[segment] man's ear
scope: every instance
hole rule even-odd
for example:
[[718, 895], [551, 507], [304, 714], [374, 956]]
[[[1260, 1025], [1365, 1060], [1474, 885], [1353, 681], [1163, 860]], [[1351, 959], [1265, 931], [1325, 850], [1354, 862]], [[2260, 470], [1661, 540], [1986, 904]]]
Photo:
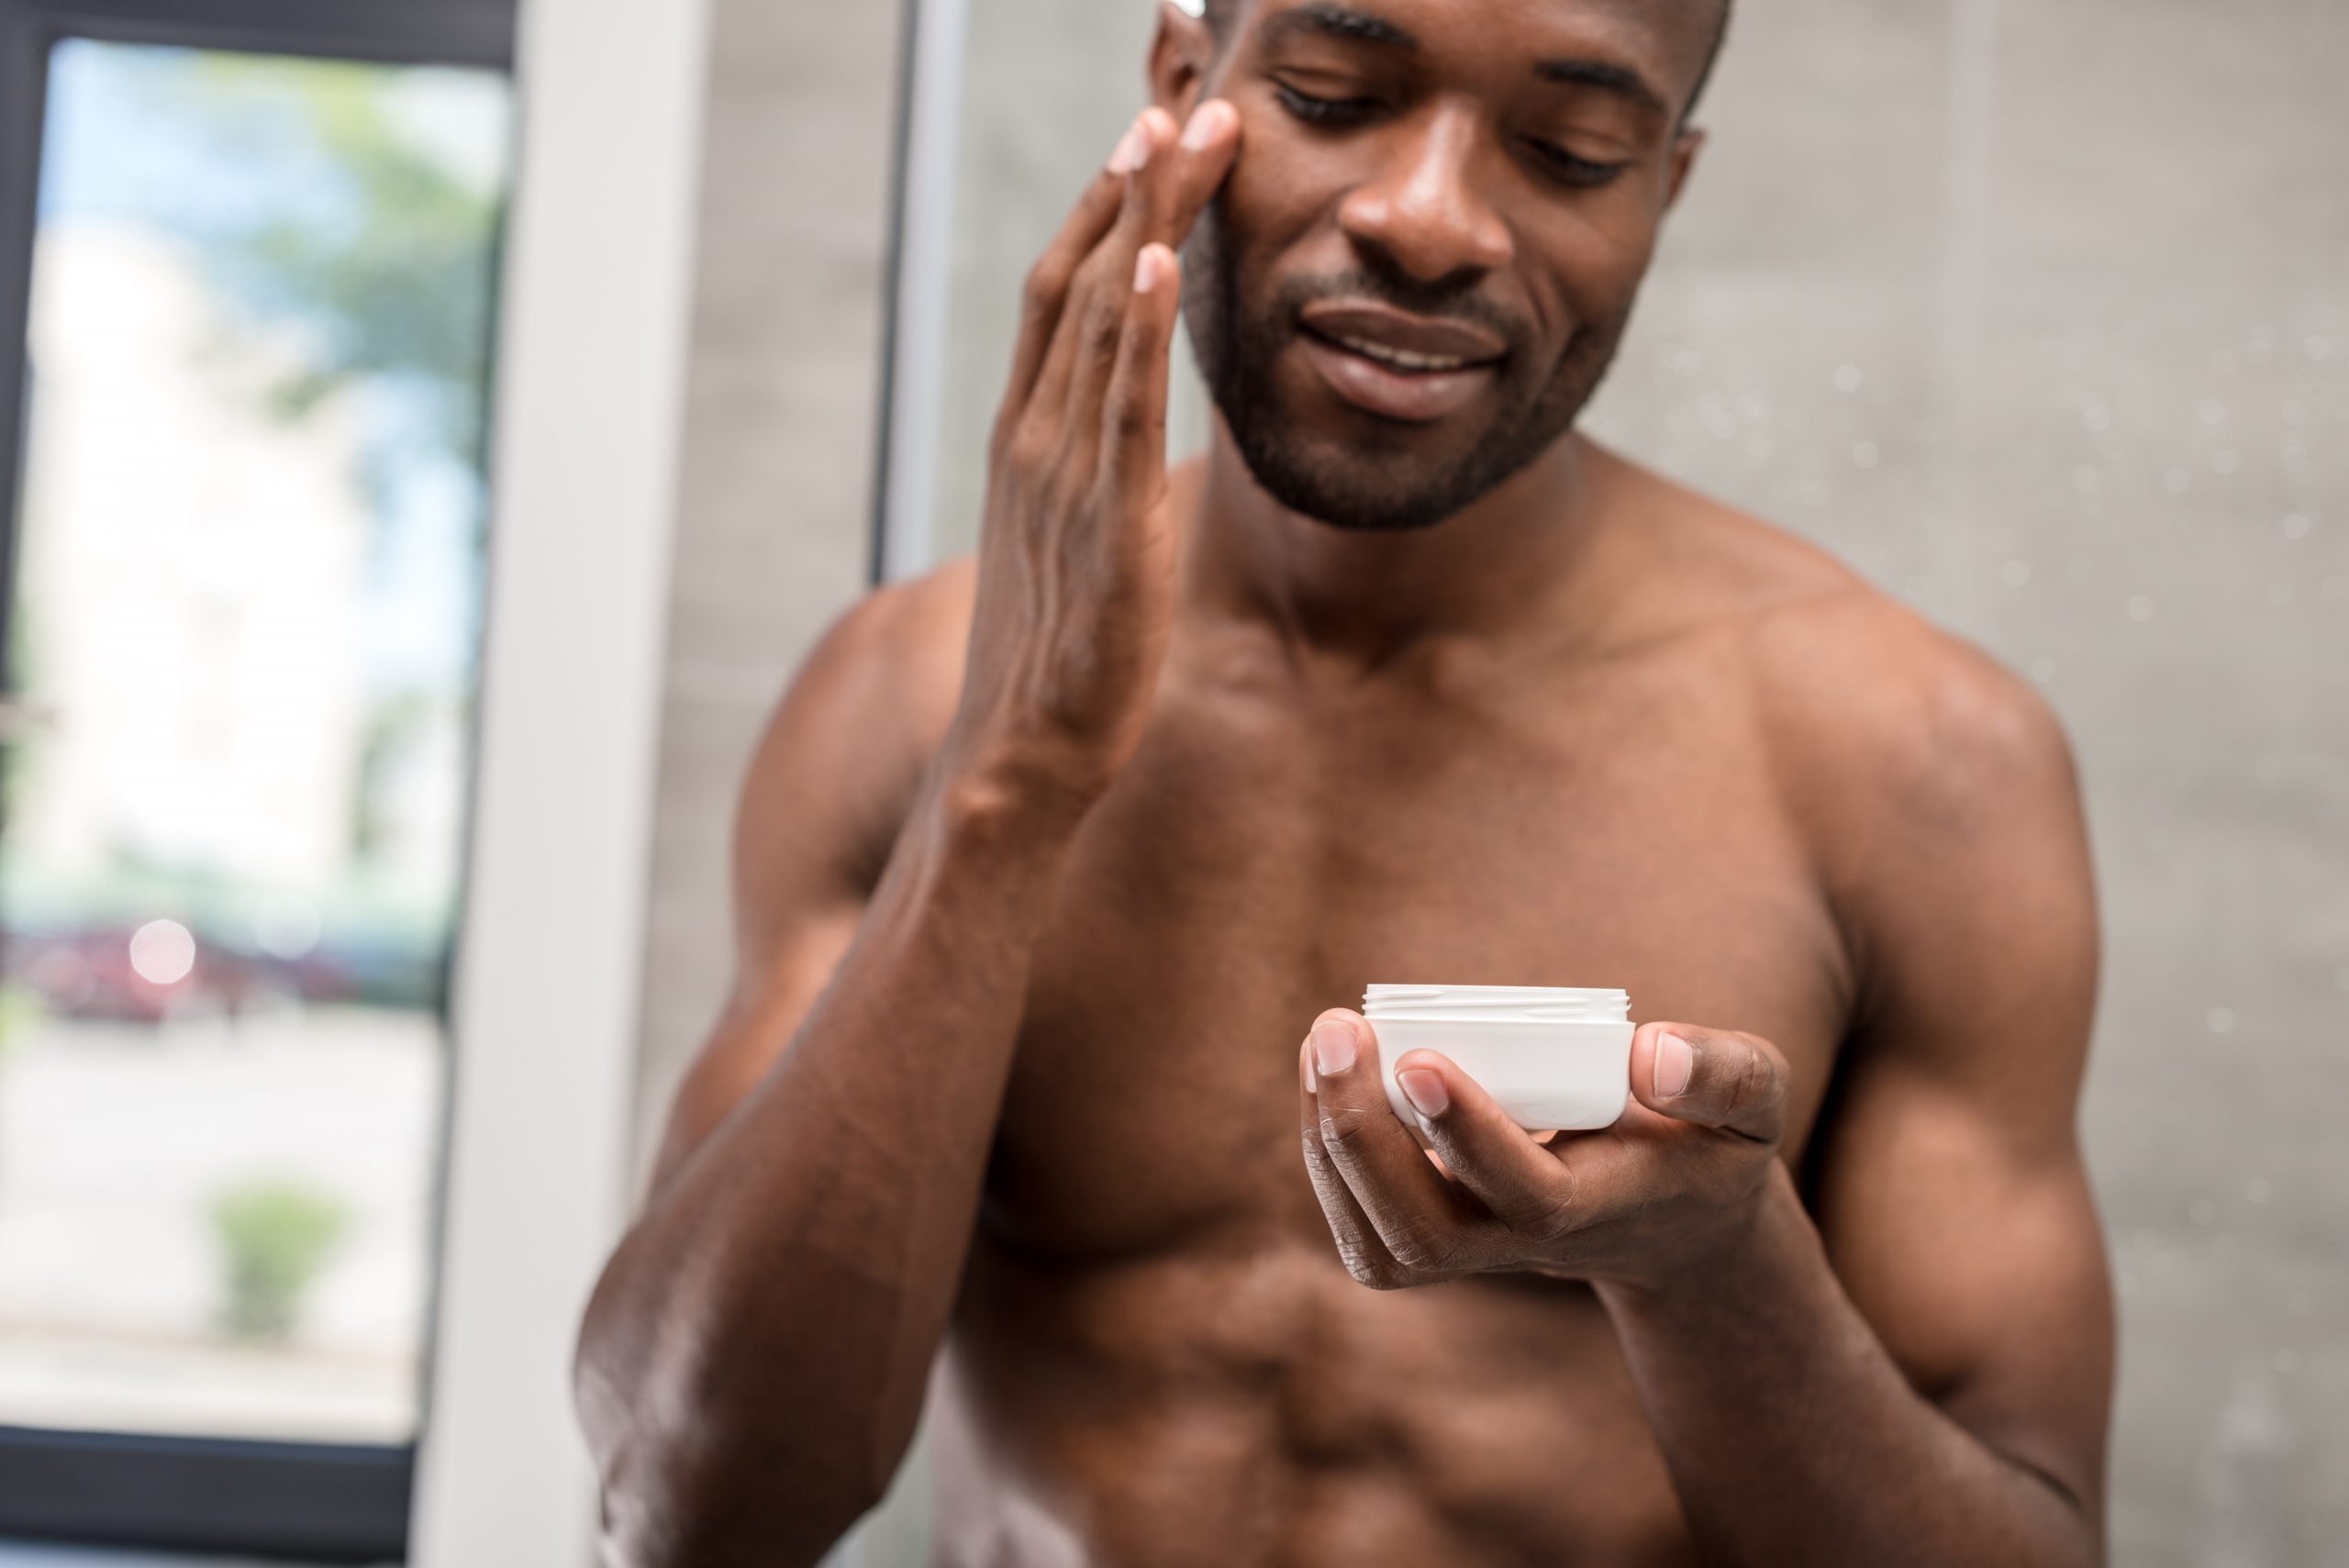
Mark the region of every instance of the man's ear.
[[1700, 129], [1687, 129], [1678, 134], [1671, 156], [1667, 193], [1664, 206], [1667, 212], [1676, 204], [1706, 139], [1706, 133]]
[[1207, 95], [1206, 86], [1215, 56], [1214, 38], [1204, 17], [1192, 15], [1171, 0], [1159, 0], [1157, 26], [1144, 68], [1150, 100], [1168, 112], [1178, 125], [1186, 123], [1193, 107]]

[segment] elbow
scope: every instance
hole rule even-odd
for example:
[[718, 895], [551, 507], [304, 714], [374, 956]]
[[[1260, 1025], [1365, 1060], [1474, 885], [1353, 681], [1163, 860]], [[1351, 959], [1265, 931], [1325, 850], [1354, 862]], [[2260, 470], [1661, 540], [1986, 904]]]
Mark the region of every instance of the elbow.
[[812, 1568], [881, 1497], [852, 1436], [831, 1433], [813, 1411], [791, 1412], [767, 1397], [744, 1405], [740, 1376], [725, 1380], [704, 1363], [697, 1376], [652, 1348], [670, 1333], [646, 1328], [618, 1308], [608, 1272], [583, 1321], [572, 1373], [574, 1406], [596, 1467], [599, 1497], [598, 1562], [606, 1568]]
[[826, 1485], [763, 1485], [744, 1476], [738, 1466], [674, 1463], [674, 1456], [647, 1451], [607, 1467], [599, 1459], [599, 1562], [609, 1568], [814, 1568], [879, 1499]]
[[885, 1495], [914, 1425], [887, 1418], [885, 1345], [813, 1327], [839, 1313], [758, 1277], [682, 1267], [640, 1223], [611, 1258], [584, 1312], [573, 1361], [573, 1406], [596, 1469], [604, 1568], [811, 1568]]

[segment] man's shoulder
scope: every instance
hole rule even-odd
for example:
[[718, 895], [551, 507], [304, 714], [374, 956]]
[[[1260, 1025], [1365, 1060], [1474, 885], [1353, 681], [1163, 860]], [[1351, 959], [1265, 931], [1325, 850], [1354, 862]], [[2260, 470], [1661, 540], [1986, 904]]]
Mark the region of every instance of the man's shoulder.
[[[1807, 848], [1876, 1006], [1939, 995], [1943, 976], [1987, 964], [2043, 979], [2076, 1003], [2095, 972], [2093, 888], [2079, 780], [2067, 736], [2042, 694], [1980, 648], [1871, 585], [1820, 550], [1758, 520], [1718, 507], [1695, 526], [1710, 531], [1714, 571], [1740, 580], [1717, 601], [1727, 639], [1709, 667], [1743, 689], [1773, 792]], [[1996, 1058], [1971, 1036], [1955, 1048], [1971, 1061]]]
[[1698, 613], [1718, 621], [1735, 651], [1731, 666], [1750, 687], [1782, 787], [1827, 820], [1855, 828], [1863, 819], [1919, 828], [1962, 828], [2027, 796], [2059, 809], [2076, 795], [2071, 752], [2059, 721], [2036, 689], [1976, 645], [1880, 590], [1822, 548], [1769, 522], [1649, 476], [1670, 493], [1679, 558]]
[[2059, 720], [2038, 691], [1980, 648], [1864, 583], [1776, 607], [1757, 621], [1749, 669], [1776, 745], [1807, 781], [1815, 803], [1845, 819], [1870, 820], [1915, 831], [1970, 833], [1995, 816], [2027, 803], [2060, 810], [2076, 795], [2070, 748]]
[[923, 573], [872, 588], [836, 617], [809, 660], [850, 662], [893, 680], [934, 684], [943, 672], [958, 676], [975, 594], [975, 559], [968, 556], [952, 559]]
[[807, 705], [832, 717], [855, 721], [869, 734], [887, 737], [893, 745], [918, 744], [922, 737], [942, 737], [959, 690], [974, 593], [974, 563], [964, 557], [918, 576], [875, 586], [838, 614], [816, 642], [778, 705], [782, 715]]
[[770, 713], [742, 784], [740, 830], [747, 842], [777, 832], [796, 832], [810, 795], [819, 795], [856, 825], [856, 836], [885, 851], [919, 779], [951, 725], [959, 695], [974, 594], [974, 565], [963, 559], [919, 576], [875, 587], [840, 612], [813, 645]]

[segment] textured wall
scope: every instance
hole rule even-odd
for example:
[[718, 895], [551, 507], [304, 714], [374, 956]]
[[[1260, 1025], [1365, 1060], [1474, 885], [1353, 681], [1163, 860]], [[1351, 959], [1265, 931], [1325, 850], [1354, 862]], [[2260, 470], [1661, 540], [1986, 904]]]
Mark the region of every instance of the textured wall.
[[697, 275], [683, 451], [644, 1007], [645, 1061], [639, 1129], [646, 1156], [677, 1079], [716, 1016], [731, 967], [726, 854], [740, 783], [764, 718], [814, 639], [866, 584], [899, 17], [896, 6], [716, 0]]
[[[792, 0], [715, 0], [695, 315], [685, 416], [645, 979], [642, 1069], [638, 1111], [640, 1163], [648, 1161], [676, 1083], [718, 1011], [732, 963], [727, 851], [741, 778], [766, 716], [816, 637], [867, 583], [900, 11], [896, 4], [838, 6]], [[918, 1562], [901, 1534], [921, 1529], [920, 1466], [909, 1467], [902, 1490], [914, 1499], [865, 1532], [870, 1562]]]
[[[2349, 1160], [2338, 1125], [2349, 1034], [2349, 8], [2336, 0], [1745, 0], [1706, 119], [1715, 139], [1668, 235], [1635, 332], [1590, 421], [1595, 431], [1688, 481], [1803, 531], [2038, 682], [2066, 720], [2084, 765], [2107, 919], [2109, 964], [2085, 1123], [2122, 1298], [2122, 1382], [2115, 1433], [2114, 1561], [2129, 1565], [2318, 1564], [2349, 1531]], [[1144, 0], [973, 0], [945, 431], [934, 527], [941, 553], [969, 547], [1020, 274], [1140, 100]], [[1200, 439], [1196, 390], [1176, 449]]]

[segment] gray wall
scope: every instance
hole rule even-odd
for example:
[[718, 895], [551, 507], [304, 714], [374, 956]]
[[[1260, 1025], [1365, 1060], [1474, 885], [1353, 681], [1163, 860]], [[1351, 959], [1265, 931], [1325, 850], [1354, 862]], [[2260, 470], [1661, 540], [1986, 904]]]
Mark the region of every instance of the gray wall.
[[[643, 1059], [637, 1117], [640, 1168], [649, 1161], [675, 1085], [718, 1013], [733, 963], [726, 856], [742, 775], [768, 713], [817, 635], [866, 587], [901, 8], [894, 4], [820, 5], [800, 0], [714, 0], [697, 271], [675, 545], [642, 1016]], [[866, 1561], [876, 1565], [919, 1562], [922, 1467], [917, 1462], [903, 1478], [895, 1508], [865, 1531]]]
[[[954, 212], [948, 341], [930, 528], [935, 560], [974, 548], [985, 484], [985, 446], [1008, 373], [1023, 277], [1085, 183], [1145, 102], [1144, 61], [1157, 14], [1153, 0], [969, 0], [968, 38]], [[1178, 334], [1169, 420], [1169, 450], [1178, 454], [1204, 447], [1208, 429], [1207, 400], [1191, 363], [1187, 336]]]
[[679, 1076], [717, 1014], [732, 965], [726, 854], [739, 784], [765, 717], [814, 638], [865, 586], [875, 428], [899, 11], [894, 5], [834, 6], [716, 0], [670, 631], [644, 1002], [644, 1060], [639, 1143], [647, 1156]]
[[[2085, 1124], [2112, 1246], [2124, 1328], [2115, 1459], [2115, 1562], [2126, 1564], [2317, 1564], [2349, 1529], [2349, 1162], [2340, 1127], [2349, 1030], [2349, 8], [2337, 0], [1745, 0], [1706, 119], [1715, 138], [1669, 234], [1633, 336], [1589, 424], [1638, 457], [1804, 532], [2038, 682], [2065, 719], [2082, 757], [2102, 884], [2110, 957]], [[1144, 0], [974, 0], [935, 538], [941, 553], [969, 548], [1020, 274], [1141, 99]], [[1196, 387], [1176, 450], [1202, 439]]]

